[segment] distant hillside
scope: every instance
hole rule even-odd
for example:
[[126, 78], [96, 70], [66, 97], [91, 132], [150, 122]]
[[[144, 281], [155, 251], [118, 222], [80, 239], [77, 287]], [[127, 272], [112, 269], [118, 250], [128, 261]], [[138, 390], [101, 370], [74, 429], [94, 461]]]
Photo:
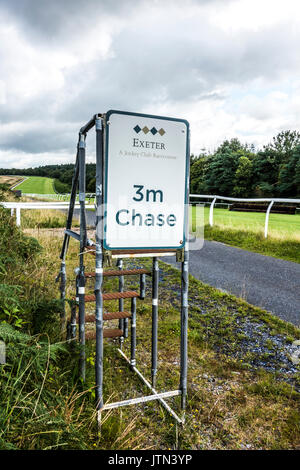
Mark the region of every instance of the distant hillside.
[[[15, 168], [11, 169], [0, 168], [0, 175], [16, 175], [25, 176], [46, 177], [54, 180], [54, 188], [57, 193], [66, 193], [70, 192], [74, 170], [74, 164], [63, 164], [59, 165], [47, 165], [34, 168], [18, 169]], [[86, 188], [88, 192], [95, 192], [95, 180], [96, 164], [86, 164]], [[25, 192], [38, 192], [36, 191], [25, 191], [21, 186], [17, 188]], [[49, 192], [52, 193], [53, 189]]]

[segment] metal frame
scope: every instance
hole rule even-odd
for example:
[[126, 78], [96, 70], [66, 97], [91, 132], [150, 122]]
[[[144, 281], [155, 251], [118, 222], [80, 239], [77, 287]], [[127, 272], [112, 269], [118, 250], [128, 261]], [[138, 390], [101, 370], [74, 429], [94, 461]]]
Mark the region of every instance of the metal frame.
[[[184, 413], [181, 419], [163, 399], [181, 395], [181, 408], [185, 411], [187, 395], [187, 367], [188, 363], [187, 350], [188, 304], [188, 245], [187, 241], [182, 249], [183, 255], [181, 262], [181, 330], [180, 353], [180, 380], [179, 389], [160, 393], [155, 389], [157, 372], [158, 332], [158, 303], [159, 275], [158, 256], [173, 256], [177, 254], [176, 250], [159, 252], [158, 247], [149, 252], [142, 248], [136, 249], [134, 253], [122, 254], [110, 250], [111, 258], [116, 259], [119, 270], [123, 269], [123, 258], [152, 257], [152, 318], [151, 385], [136, 367], [136, 298], [131, 298], [131, 324], [130, 347], [130, 359], [128, 359], [122, 350], [123, 341], [128, 335], [128, 318], [119, 319], [119, 327], [124, 333], [120, 340], [119, 352], [129, 365], [131, 370], [135, 372], [153, 394], [113, 403], [104, 403], [103, 392], [103, 298], [102, 292], [104, 256], [104, 230], [103, 197], [105, 188], [104, 167], [104, 159], [106, 140], [106, 117], [102, 114], [96, 114], [87, 124], [80, 129], [67, 223], [61, 254], [61, 270], [56, 280], [60, 280], [61, 299], [65, 300], [66, 273], [65, 262], [70, 235], [80, 242], [79, 265], [76, 271], [76, 300], [71, 309], [71, 320], [68, 325], [68, 339], [76, 339], [76, 303], [79, 309], [78, 324], [78, 340], [82, 347], [80, 355], [80, 374], [83, 381], [85, 380], [85, 368], [86, 364], [85, 347], [85, 277], [84, 255], [86, 247], [92, 244], [87, 238], [87, 231], [85, 209], [85, 181], [86, 133], [95, 126], [96, 137], [96, 241], [94, 250], [95, 258], [95, 279], [94, 292], [95, 296], [96, 342], [95, 376], [96, 386], [96, 404], [98, 423], [101, 424], [101, 413], [106, 410], [153, 400], [158, 400], [180, 425], [184, 423]], [[73, 233], [71, 229], [78, 185], [79, 187], [80, 221], [80, 234]], [[186, 183], [184, 240], [188, 239], [188, 187], [189, 175], [188, 166], [189, 148], [189, 131], [188, 133]], [[145, 274], [140, 274], [140, 299], [145, 298]], [[124, 276], [119, 276], [119, 292], [124, 292]], [[124, 300], [119, 298], [119, 310], [124, 311]]]

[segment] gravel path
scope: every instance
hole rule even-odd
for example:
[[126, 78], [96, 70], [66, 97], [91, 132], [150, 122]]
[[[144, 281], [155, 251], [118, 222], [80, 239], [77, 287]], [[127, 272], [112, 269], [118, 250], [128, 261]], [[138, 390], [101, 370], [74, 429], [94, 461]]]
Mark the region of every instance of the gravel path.
[[[300, 268], [299, 264], [262, 255], [226, 245], [218, 242], [205, 241], [202, 250], [190, 251], [190, 273], [198, 279], [221, 290], [243, 298], [252, 305], [258, 306], [273, 313], [284, 320], [300, 326]], [[177, 264], [172, 258], [162, 258], [166, 263]]]

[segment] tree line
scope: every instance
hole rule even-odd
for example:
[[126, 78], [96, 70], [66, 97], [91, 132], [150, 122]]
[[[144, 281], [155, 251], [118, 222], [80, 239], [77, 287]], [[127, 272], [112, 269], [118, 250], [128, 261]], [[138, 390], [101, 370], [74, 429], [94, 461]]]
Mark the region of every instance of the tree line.
[[243, 144], [237, 139], [225, 140], [214, 153], [210, 154], [203, 153], [197, 156], [191, 155], [190, 180], [190, 192], [196, 194], [212, 194], [236, 197], [278, 197], [291, 198], [300, 196], [300, 132], [287, 130], [280, 133], [273, 137], [272, 142], [264, 146], [262, 150], [256, 151], [253, 145]]
[[[212, 153], [203, 153], [191, 156], [190, 177], [190, 192], [196, 194], [214, 194], [237, 197], [300, 197], [300, 132], [287, 130], [280, 133], [273, 137], [272, 142], [264, 146], [262, 150], [256, 151], [253, 145], [243, 144], [236, 138], [226, 140]], [[60, 193], [66, 193], [70, 192], [74, 170], [74, 164], [62, 164], [60, 165], [49, 165], [23, 169], [0, 169], [0, 175], [43, 176], [53, 178], [56, 191]], [[87, 192], [95, 192], [95, 179], [96, 165], [89, 162], [86, 166], [86, 186]]]

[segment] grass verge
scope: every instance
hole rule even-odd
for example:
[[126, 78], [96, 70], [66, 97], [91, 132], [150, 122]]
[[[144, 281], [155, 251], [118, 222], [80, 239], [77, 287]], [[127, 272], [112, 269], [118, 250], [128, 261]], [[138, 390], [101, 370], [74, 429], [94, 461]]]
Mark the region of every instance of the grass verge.
[[262, 233], [256, 233], [251, 231], [231, 229], [220, 226], [212, 226], [206, 225], [204, 231], [205, 235], [205, 239], [221, 242], [233, 246], [258, 253], [293, 262], [300, 263], [300, 241], [293, 239], [280, 239], [270, 236], [266, 239]]
[[[59, 254], [63, 236], [41, 231], [38, 235], [39, 244], [26, 241], [24, 251], [16, 251], [19, 244], [9, 245], [20, 232], [10, 220], [12, 234], [1, 238], [3, 251], [7, 256], [0, 281], [8, 286], [11, 278], [18, 289], [10, 295], [19, 302], [11, 306], [11, 316], [0, 324], [0, 336], [7, 344], [7, 363], [2, 367], [0, 379], [0, 396], [2, 404], [0, 416], [1, 448], [10, 449], [268, 449], [300, 449], [299, 370], [289, 359], [293, 349], [293, 341], [300, 338], [300, 332], [296, 327], [242, 301], [206, 285], [190, 276], [189, 302], [190, 306], [189, 337], [188, 403], [185, 428], [176, 429], [176, 424], [158, 403], [152, 402], [103, 413], [102, 434], [97, 433], [94, 404], [95, 392], [94, 372], [95, 358], [94, 342], [87, 343], [87, 378], [84, 384], [78, 378], [79, 345], [61, 342], [59, 318], [61, 308], [54, 282], [60, 265]], [[157, 389], [161, 391], [178, 388], [179, 380], [180, 320], [180, 273], [172, 267], [160, 262], [159, 323], [159, 364]], [[106, 340], [104, 347], [104, 401], [120, 400], [149, 393], [118, 354], [116, 341]], [[151, 364], [151, 282], [148, 278], [146, 301], [138, 301], [137, 330], [137, 366], [149, 379]], [[67, 262], [67, 296], [70, 300], [74, 294], [75, 268], [78, 264], [78, 244], [71, 238]], [[106, 291], [117, 290], [117, 279], [106, 279], [104, 287]], [[86, 270], [94, 270], [94, 258], [87, 255], [85, 260]], [[135, 262], [126, 262], [127, 266], [151, 266], [151, 261]], [[137, 279], [126, 280], [126, 289], [138, 288]], [[167, 401], [180, 413], [179, 401], [176, 397]], [[104, 305], [108, 311], [117, 310], [117, 303], [110, 302]], [[4, 213], [2, 226], [7, 230], [9, 215]], [[87, 293], [93, 292], [93, 284], [90, 280], [86, 287]], [[129, 354], [130, 337], [124, 345], [125, 354]], [[93, 304], [87, 304], [87, 311], [93, 312]], [[21, 320], [18, 327], [14, 314]], [[15, 262], [14, 251], [20, 255]]]
[[283, 214], [270, 214], [270, 220], [268, 238], [264, 238], [264, 229], [265, 213], [252, 213], [232, 212], [225, 209], [214, 209], [214, 224], [212, 228], [208, 222], [209, 212], [208, 208], [201, 207], [190, 211], [191, 228], [199, 234], [202, 238], [204, 233], [204, 239], [218, 241], [233, 246], [258, 253], [282, 259], [299, 263], [300, 261], [300, 214], [293, 215]]

